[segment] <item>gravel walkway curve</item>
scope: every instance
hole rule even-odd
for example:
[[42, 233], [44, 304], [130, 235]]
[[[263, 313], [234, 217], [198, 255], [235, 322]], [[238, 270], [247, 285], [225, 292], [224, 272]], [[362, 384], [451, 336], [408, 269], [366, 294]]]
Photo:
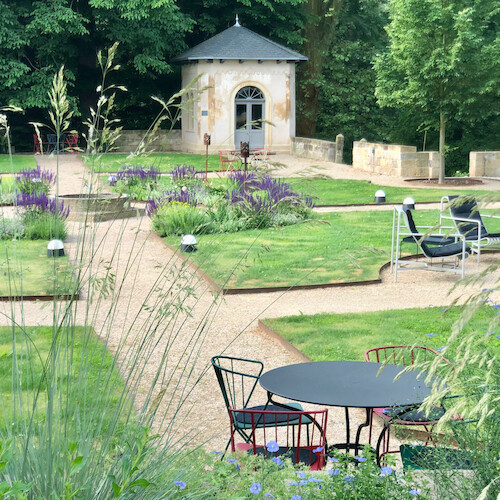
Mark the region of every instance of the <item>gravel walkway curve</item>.
[[[196, 281], [195, 290], [198, 298], [191, 317], [185, 316], [182, 329], [187, 332], [194, 331], [204, 318], [208, 318], [203, 343], [190, 347], [188, 336], [174, 339], [158, 338], [158, 351], [153, 351], [141, 379], [136, 405], [140, 405], [153, 379], [162, 356], [156, 354], [166, 342], [170, 342], [170, 355], [174, 365], [168, 375], [173, 377], [180, 376], [187, 365], [192, 371], [192, 377], [184, 389], [189, 396], [174, 425], [174, 430], [181, 435], [193, 430], [191, 445], [204, 443], [208, 449], [224, 449], [228, 434], [228, 419], [219, 389], [209, 363], [211, 356], [224, 352], [235, 356], [261, 359], [267, 369], [301, 361], [296, 356], [257, 328], [257, 319], [297, 314], [362, 312], [398, 308], [445, 306], [456, 300], [461, 302], [480, 285], [460, 286], [454, 288], [457, 278], [447, 273], [416, 271], [401, 272], [398, 284], [387, 271], [383, 271], [380, 285], [230, 296], [217, 298], [215, 308], [213, 293], [202, 279]], [[133, 324], [134, 315], [146, 320], [151, 313], [140, 308], [151, 288], [152, 282], [162, 270], [179, 266], [181, 261], [151, 230], [148, 217], [97, 223], [92, 228], [96, 235], [96, 241], [101, 243], [98, 262], [94, 262], [90, 272], [100, 274], [106, 267], [112, 267], [118, 282], [124, 277], [112, 324], [106, 317], [111, 303], [104, 303], [95, 312], [97, 332], [102, 336], [109, 334], [109, 347], [112, 352], [120, 344], [123, 332]], [[385, 185], [403, 185], [402, 180], [358, 172], [347, 166], [281, 155], [274, 157], [273, 162], [287, 165], [276, 170], [279, 176], [306, 175], [322, 173], [332, 177], [366, 179]], [[12, 306], [7, 303], [0, 304], [1, 324], [8, 324], [13, 311], [18, 319], [22, 313], [26, 325], [50, 325], [52, 321], [52, 304], [25, 302]], [[61, 194], [79, 193], [86, 170], [78, 156], [64, 155], [60, 160], [60, 176], [59, 189]], [[330, 417], [329, 428], [330, 440], [339, 441], [344, 435], [344, 411], [333, 407], [329, 411]], [[479, 267], [472, 258], [466, 267], [467, 277], [476, 274], [497, 261], [496, 255], [485, 254]], [[82, 223], [70, 223], [70, 234], [65, 246], [71, 260]], [[123, 260], [140, 251], [141, 259], [130, 264], [131, 271], [126, 277], [122, 274]], [[42, 168], [55, 169], [55, 159], [48, 157], [36, 157]], [[76, 322], [83, 321], [85, 308], [82, 304], [75, 311]], [[492, 285], [497, 282], [500, 272], [491, 272], [486, 279]], [[163, 426], [168, 424], [169, 408], [160, 406], [167, 420], [157, 424]], [[165, 390], [168, 395], [169, 387], [157, 382], [156, 393]], [[190, 351], [196, 351], [198, 362], [193, 363], [189, 356]], [[491, 189], [498, 184], [492, 181], [482, 186]], [[126, 372], [126, 359], [121, 358], [122, 371]], [[113, 255], [119, 246], [120, 261]], [[362, 410], [356, 413], [356, 419], [365, 416]], [[199, 383], [193, 384], [197, 377], [201, 377]], [[391, 234], [387, 227], [387, 238]], [[173, 395], [174, 400], [181, 396]]]

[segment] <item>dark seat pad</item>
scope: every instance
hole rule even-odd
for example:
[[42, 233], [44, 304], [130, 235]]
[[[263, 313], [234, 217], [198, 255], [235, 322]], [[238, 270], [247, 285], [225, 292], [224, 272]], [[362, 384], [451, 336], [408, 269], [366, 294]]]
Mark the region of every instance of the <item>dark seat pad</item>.
[[[268, 458], [272, 458], [276, 456], [281, 457], [285, 456], [291, 458], [293, 464], [297, 464], [297, 448], [293, 447], [288, 448], [284, 447], [280, 447], [277, 452], [269, 452], [265, 447], [257, 448], [257, 454], [262, 455]], [[316, 462], [317, 458], [316, 454], [308, 449], [300, 448], [299, 453], [299, 462], [311, 466]], [[250, 452], [253, 450], [249, 450]]]
[[[265, 421], [266, 425], [271, 425], [275, 423], [297, 422], [299, 418], [292, 419], [289, 414], [278, 414], [267, 416]], [[260, 405], [255, 407], [245, 408], [249, 410], [264, 411], [291, 411], [289, 410], [277, 405]], [[252, 421], [252, 414], [246, 413], [234, 413], [233, 416], [236, 421], [243, 424], [251, 425]], [[257, 423], [262, 424], [265, 415], [254, 414], [254, 421]], [[294, 403], [289, 403], [288, 406], [297, 406], [297, 410], [301, 411], [302, 407], [298, 404]], [[304, 416], [302, 418], [302, 422], [305, 423], [308, 417]]]
[[424, 412], [413, 406], [400, 406], [396, 407], [383, 409], [383, 414], [391, 418], [407, 422], [430, 422], [438, 420], [444, 415], [445, 411], [442, 407], [433, 407], [428, 415]]

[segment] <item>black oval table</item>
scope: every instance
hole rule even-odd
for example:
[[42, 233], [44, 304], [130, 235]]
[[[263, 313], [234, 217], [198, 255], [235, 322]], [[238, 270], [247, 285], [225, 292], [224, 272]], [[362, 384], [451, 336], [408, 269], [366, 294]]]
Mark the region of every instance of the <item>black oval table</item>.
[[[284, 405], [271, 399], [274, 395], [301, 402], [320, 405], [341, 407], [345, 408], [346, 428], [346, 442], [333, 445], [338, 448], [349, 450], [353, 449], [356, 455], [361, 446], [360, 437], [362, 429], [369, 425], [372, 408], [411, 405], [419, 405], [431, 392], [417, 372], [408, 372], [393, 380], [405, 367], [394, 365], [385, 365], [381, 371], [382, 364], [359, 361], [324, 361], [288, 365], [271, 370], [263, 374], [260, 379], [260, 385], [268, 392], [268, 401], [273, 404]], [[359, 425], [354, 443], [350, 439], [349, 408], [366, 408], [366, 421]], [[381, 435], [377, 445], [377, 457], [380, 440]]]

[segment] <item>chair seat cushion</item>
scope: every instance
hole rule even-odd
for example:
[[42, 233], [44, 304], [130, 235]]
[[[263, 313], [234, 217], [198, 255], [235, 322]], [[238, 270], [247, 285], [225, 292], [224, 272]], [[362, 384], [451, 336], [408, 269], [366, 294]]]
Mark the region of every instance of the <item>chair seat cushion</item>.
[[297, 459], [297, 448], [293, 447], [288, 448], [284, 447], [280, 447], [277, 452], [269, 452], [265, 447], [261, 447], [256, 450], [258, 455], [262, 455], [269, 458], [278, 457], [289, 457], [294, 465], [295, 465], [299, 462], [309, 466], [311, 466], [316, 462], [317, 458], [316, 454], [310, 450], [306, 448], [300, 448], [298, 455], [298, 462]]
[[472, 469], [474, 465], [473, 455], [469, 451], [450, 448], [432, 447], [417, 445], [400, 445], [400, 451], [404, 469]]
[[[451, 244], [455, 243], [455, 238], [453, 237], [435, 235], [433, 236], [428, 236], [423, 239], [424, 244], [433, 245], [444, 245]], [[415, 243], [415, 236], [408, 236], [404, 237], [402, 241], [406, 243]]]
[[433, 422], [439, 420], [444, 415], [445, 411], [442, 407], [432, 407], [429, 414], [427, 414], [414, 406], [400, 406], [381, 409], [376, 409], [375, 413], [381, 416], [386, 420], [393, 420], [394, 423], [425, 422]]
[[[430, 257], [443, 257], [456, 255], [462, 252], [462, 242], [449, 244], [433, 247], [428, 247], [427, 250]], [[466, 254], [470, 253], [470, 248], [466, 245], [465, 250]]]
[[[251, 414], [247, 413], [234, 413], [235, 425], [251, 426]], [[245, 409], [251, 410], [262, 411], [290, 411], [283, 407], [276, 405], [260, 405], [258, 406], [250, 407]], [[276, 422], [286, 424], [290, 415], [285, 414], [277, 415], [273, 415], [272, 423]], [[302, 406], [298, 403], [287, 403], [287, 406], [293, 408], [294, 410], [301, 411], [303, 410]], [[256, 422], [260, 415], [255, 415]], [[291, 420], [290, 423], [295, 421], [296, 420]], [[303, 417], [303, 421], [305, 424], [305, 420]]]

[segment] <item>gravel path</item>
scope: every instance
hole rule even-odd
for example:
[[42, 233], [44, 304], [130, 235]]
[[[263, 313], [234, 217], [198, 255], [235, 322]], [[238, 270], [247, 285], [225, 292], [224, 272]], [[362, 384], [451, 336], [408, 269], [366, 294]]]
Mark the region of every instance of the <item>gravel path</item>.
[[[190, 444], [202, 444], [209, 438], [208, 449], [224, 448], [228, 433], [228, 419], [214, 374], [208, 364], [211, 356], [224, 352], [235, 356], [261, 359], [267, 369], [301, 361], [294, 354], [286, 350], [274, 339], [259, 331], [257, 319], [295, 314], [362, 312], [398, 308], [445, 306], [456, 300], [460, 302], [480, 285], [454, 287], [457, 277], [448, 273], [417, 271], [401, 272], [398, 284], [387, 271], [383, 271], [380, 285], [230, 296], [216, 298], [205, 282], [195, 276], [191, 277], [196, 297], [192, 317], [184, 315], [179, 320], [179, 336], [167, 335], [160, 324], [154, 334], [155, 348], [150, 350], [146, 368], [141, 376], [136, 406], [143, 402], [151, 384], [155, 394], [165, 394], [159, 408], [165, 420], [157, 425], [163, 428], [168, 424], [172, 409], [168, 406], [169, 396], [175, 401], [190, 394], [175, 422], [173, 430], [181, 435], [188, 431], [195, 431]], [[90, 229], [99, 248], [88, 271], [93, 276], [104, 275], [110, 268], [116, 275], [116, 283], [121, 285], [120, 297], [95, 304], [83, 299], [74, 311], [76, 324], [83, 324], [86, 314], [94, 315], [97, 333], [107, 340], [112, 353], [125, 342], [128, 348], [137, 349], [133, 336], [125, 334], [142, 322], [150, 321], [155, 313], [140, 308], [143, 301], [152, 304], [175, 280], [168, 274], [150, 297], [153, 281], [162, 273], [180, 269], [181, 261], [151, 230], [147, 217], [92, 224]], [[403, 185], [403, 180], [357, 172], [347, 166], [279, 155], [272, 162], [287, 165], [276, 170], [279, 175], [287, 176], [320, 173], [339, 178], [368, 179], [383, 185]], [[26, 302], [12, 306], [7, 303], [0, 304], [3, 324], [9, 324], [13, 314], [18, 320], [22, 312], [26, 325], [50, 325], [52, 321], [52, 304]], [[85, 168], [77, 156], [64, 155], [60, 162], [60, 194], [79, 193]], [[333, 408], [329, 410], [330, 441], [342, 440], [344, 429], [344, 411]], [[70, 235], [65, 246], [70, 258], [74, 258], [83, 223], [70, 223]], [[497, 260], [496, 255], [484, 255], [479, 267], [472, 258], [466, 268], [467, 277], [475, 275]], [[192, 375], [186, 386], [174, 394], [167, 378], [176, 381], [187, 372]], [[156, 380], [155, 375], [161, 363], [161, 351], [169, 346], [169, 364], [162, 369], [163, 378]], [[38, 158], [41, 167], [55, 169], [54, 158]], [[123, 371], [127, 373], [127, 355], [122, 348], [118, 357]], [[190, 335], [204, 320], [206, 324], [196, 343]], [[500, 272], [491, 272], [486, 278], [491, 285], [497, 282]], [[141, 256], [126, 266], [125, 262], [131, 256]], [[496, 186], [495, 180], [484, 184], [485, 188]], [[365, 416], [356, 412], [356, 419]], [[199, 360], [194, 363], [191, 353]], [[124, 276], [125, 267], [130, 271]]]

